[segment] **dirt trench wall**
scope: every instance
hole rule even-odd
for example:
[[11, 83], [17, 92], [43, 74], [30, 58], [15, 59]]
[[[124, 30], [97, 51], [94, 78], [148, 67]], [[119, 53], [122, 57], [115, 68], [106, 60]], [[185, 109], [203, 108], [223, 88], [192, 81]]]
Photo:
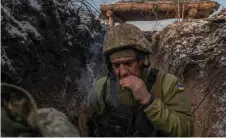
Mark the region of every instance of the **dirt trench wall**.
[[[15, 84], [24, 88], [30, 92], [34, 98], [39, 108], [46, 107], [52, 107], [66, 114], [70, 121], [75, 119], [74, 117], [78, 115], [79, 108], [87, 106], [87, 99], [89, 92], [84, 87], [88, 88], [89, 82], [89, 78], [87, 78], [87, 66], [89, 59], [91, 59], [93, 55], [97, 55], [100, 53], [93, 53], [92, 49], [94, 45], [101, 48], [102, 35], [104, 29], [100, 22], [89, 10], [85, 5], [81, 6], [78, 2], [72, 5], [71, 0], [11, 0], [2, 0], [1, 11], [2, 15], [1, 20], [2, 33], [1, 46], [1, 69], [2, 79], [11, 80], [11, 83]], [[88, 1], [83, 1], [83, 4], [87, 4]], [[95, 60], [101, 61], [101, 58]]]
[[169, 72], [176, 74], [185, 85], [185, 93], [190, 101], [191, 107], [195, 117], [195, 136], [226, 136], [226, 23], [218, 24], [203, 20], [190, 20], [177, 24], [173, 24], [168, 26], [162, 31], [155, 33], [152, 39], [154, 53], [159, 53], [154, 55], [156, 59], [152, 65], [161, 68]]

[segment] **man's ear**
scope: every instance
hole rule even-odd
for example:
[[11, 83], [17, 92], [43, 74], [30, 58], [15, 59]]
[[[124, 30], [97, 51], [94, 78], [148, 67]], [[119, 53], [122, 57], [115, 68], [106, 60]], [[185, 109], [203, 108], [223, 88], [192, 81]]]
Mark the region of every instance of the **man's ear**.
[[144, 59], [139, 60], [139, 62], [141, 69], [148, 68], [150, 66], [150, 62], [149, 57], [147, 54], [144, 58]]

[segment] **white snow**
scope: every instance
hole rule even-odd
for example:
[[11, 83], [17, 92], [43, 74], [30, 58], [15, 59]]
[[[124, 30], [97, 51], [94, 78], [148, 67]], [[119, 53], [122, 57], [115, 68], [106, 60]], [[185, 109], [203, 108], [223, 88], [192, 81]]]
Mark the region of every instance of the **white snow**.
[[81, 22], [86, 24], [91, 22], [91, 17], [87, 15], [88, 14], [84, 12], [80, 12], [79, 17], [80, 15]]
[[181, 49], [182, 45], [178, 44], [176, 46], [176, 51], [174, 52], [180, 52], [180, 47]]
[[15, 70], [12, 65], [12, 61], [8, 58], [7, 54], [4, 48], [6, 46], [2, 46], [1, 51], [1, 66], [7, 66], [11, 72], [15, 74], [16, 71]]
[[180, 54], [180, 59], [186, 57], [188, 55], [184, 54]]
[[39, 11], [41, 10], [41, 5], [35, 0], [29, 0], [29, 5], [35, 9]]
[[72, 46], [72, 42], [70, 41], [68, 41], [68, 45], [71, 46]]
[[17, 25], [20, 30], [19, 31], [16, 27], [10, 26], [8, 32], [10, 33], [8, 34], [17, 35], [20, 37], [24, 37], [23, 38], [27, 36], [25, 33], [32, 33], [36, 39], [39, 39], [43, 37], [38, 33], [38, 32], [35, 27], [32, 26], [29, 22], [25, 21], [21, 21], [21, 22], [15, 19], [6, 8], [2, 7], [3, 11], [8, 17], [10, 19], [16, 24], [17, 24]]
[[29, 22], [25, 21], [22, 22], [23, 26], [22, 29], [26, 31], [26, 32], [33, 33], [35, 37], [35, 38], [40, 39], [42, 37], [38, 32], [35, 27], [32, 26]]
[[63, 4], [58, 2], [57, 0], [53, 0], [54, 4], [57, 6], [63, 6]]
[[9, 9], [7, 9], [3, 7], [2, 6], [3, 11], [6, 15], [6, 17], [7, 15], [9, 19], [10, 19], [15, 23], [21, 28], [22, 28], [22, 24], [14, 18], [8, 10]]
[[13, 37], [19, 37], [25, 39], [23, 40], [27, 40], [27, 33], [19, 32], [21, 31], [17, 30], [19, 29], [13, 26], [10, 25], [6, 28], [9, 28], [7, 30], [9, 34]]
[[76, 27], [82, 31], [86, 31], [85, 30], [89, 32], [90, 32], [90, 30], [86, 25], [82, 24], [81, 24]]
[[97, 34], [100, 34], [95, 31], [94, 30], [91, 34], [91, 36], [94, 40], [95, 36], [99, 35]]
[[226, 117], [223, 117], [223, 118], [217, 121], [217, 123], [212, 127], [217, 130], [216, 136], [218, 137], [222, 137], [226, 136]]

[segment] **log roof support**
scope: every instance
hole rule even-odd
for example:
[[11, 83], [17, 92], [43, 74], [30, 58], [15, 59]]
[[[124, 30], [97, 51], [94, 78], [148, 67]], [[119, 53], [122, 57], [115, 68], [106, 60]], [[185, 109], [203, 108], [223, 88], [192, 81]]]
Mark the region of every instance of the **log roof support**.
[[[214, 12], [214, 9], [216, 9], [220, 6], [217, 2], [213, 1], [210, 1], [206, 2], [180, 2], [179, 4], [171, 2], [156, 2], [138, 3], [134, 2], [128, 3], [120, 3], [104, 5], [100, 5], [101, 14], [102, 19], [109, 20], [109, 22], [110, 26], [114, 26], [115, 22], [136, 21], [148, 21], [163, 20], [177, 17], [180, 15], [179, 14], [185, 18], [205, 18], [209, 16], [210, 14]], [[196, 9], [196, 14], [193, 13], [194, 9]]]
[[115, 24], [114, 15], [113, 11], [109, 10], [106, 12], [106, 16], [108, 17], [108, 23], [110, 27], [114, 26]]

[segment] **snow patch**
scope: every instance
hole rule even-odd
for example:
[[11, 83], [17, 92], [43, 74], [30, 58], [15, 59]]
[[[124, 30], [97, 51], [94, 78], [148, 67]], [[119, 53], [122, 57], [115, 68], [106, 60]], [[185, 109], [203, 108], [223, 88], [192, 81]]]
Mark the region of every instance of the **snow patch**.
[[88, 14], [92, 14], [86, 11], [81, 11], [79, 14], [80, 18], [82, 23], [86, 24], [90, 24], [92, 19], [91, 20], [91, 16]]
[[77, 26], [78, 29], [82, 31], [86, 31], [90, 32], [90, 30], [86, 25], [82, 24], [81, 24]]
[[18, 27], [22, 29], [23, 27], [23, 26], [20, 22], [16, 20], [6, 8], [2, 7], [3, 11], [6, 15], [7, 17], [8, 15], [8, 18], [12, 20], [12, 21], [18, 25]]
[[71, 46], [72, 46], [72, 42], [70, 41], [68, 41], [68, 45]]
[[42, 10], [41, 9], [41, 5], [35, 0], [29, 0], [29, 5], [38, 11]]
[[95, 31], [94, 30], [92, 34], [91, 32], [91, 36], [93, 39], [98, 35], [100, 34]]
[[[224, 93], [222, 97], [221, 95], [218, 99], [218, 102], [222, 103], [226, 103], [226, 93]], [[226, 111], [226, 108], [225, 109]]]
[[19, 37], [25, 39], [23, 40], [27, 40], [27, 34], [19, 31], [18, 28], [15, 27], [10, 25], [10, 26], [7, 27], [7, 30], [10, 36], [15, 37]]
[[226, 136], [226, 117], [221, 118], [223, 119], [218, 120], [218, 122], [212, 127], [217, 130], [216, 136], [218, 137], [222, 137]]
[[226, 101], [226, 93], [225, 88], [224, 86], [226, 85], [226, 81], [223, 81], [222, 84], [223, 87], [221, 88], [221, 92], [219, 93], [220, 95], [215, 94], [213, 95], [215, 99], [216, 99], [218, 104], [216, 104], [218, 105], [213, 107], [217, 107], [216, 110], [217, 116], [221, 116], [217, 119], [219, 120], [213, 125], [213, 129], [217, 130], [216, 131], [216, 136], [219, 137], [226, 136], [226, 107], [225, 109]]
[[180, 59], [186, 57], [186, 54], [180, 54]]
[[32, 33], [35, 37], [35, 38], [39, 39], [43, 38], [42, 37], [38, 32], [35, 27], [32, 26], [29, 22], [25, 21], [24, 20], [22, 29], [26, 31], [27, 32]]
[[10, 71], [14, 74], [16, 73], [16, 72], [12, 65], [12, 61], [8, 58], [7, 54], [4, 48], [6, 46], [2, 46], [1, 51], [1, 66], [7, 66]]
[[35, 27], [32, 26], [29, 22], [25, 21], [21, 21], [21, 22], [15, 19], [6, 8], [2, 7], [3, 11], [8, 17], [10, 19], [17, 25], [17, 27], [21, 29], [21, 31], [15, 27], [12, 26], [8, 28], [10, 29], [8, 30], [9, 34], [14, 35], [18, 35], [20, 37], [27, 37], [27, 33], [26, 35], [24, 32], [33, 34], [35, 38], [36, 39], [38, 40], [42, 38], [42, 37], [35, 28]]
[[64, 6], [64, 4], [57, 2], [59, 1], [54, 0], [53, 1], [56, 7], [57, 6]]

